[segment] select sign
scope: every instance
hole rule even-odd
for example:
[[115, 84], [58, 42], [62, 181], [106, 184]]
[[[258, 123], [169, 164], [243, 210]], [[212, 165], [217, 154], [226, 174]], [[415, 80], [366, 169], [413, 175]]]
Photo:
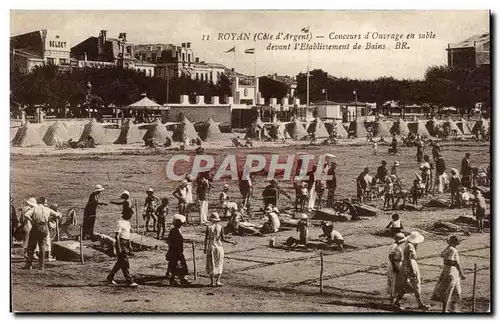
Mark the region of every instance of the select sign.
[[49, 47], [58, 48], [66, 48], [66, 42], [60, 41], [49, 41]]

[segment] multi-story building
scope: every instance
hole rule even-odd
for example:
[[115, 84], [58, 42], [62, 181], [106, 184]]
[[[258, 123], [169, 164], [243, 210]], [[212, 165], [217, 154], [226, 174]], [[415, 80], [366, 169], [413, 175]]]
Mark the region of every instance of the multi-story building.
[[22, 72], [30, 72], [35, 66], [56, 65], [64, 69], [70, 69], [70, 51], [71, 45], [62, 32], [54, 30], [42, 29], [35, 31], [15, 36], [10, 38], [11, 52], [11, 68], [16, 69]]
[[98, 37], [90, 37], [71, 48], [71, 57], [78, 61], [78, 67], [124, 66], [123, 67], [137, 70], [150, 77], [154, 76], [155, 69], [155, 65], [149, 62], [136, 59], [134, 53], [134, 45], [127, 42], [126, 33], [120, 33], [118, 38], [108, 38], [106, 29], [101, 31]]
[[453, 67], [475, 68], [484, 65], [490, 65], [490, 33], [484, 33], [486, 34], [475, 35], [461, 42], [453, 44], [448, 44], [447, 50], [448, 58], [448, 66]]
[[142, 61], [155, 64], [155, 75], [166, 79], [174, 77], [179, 77], [183, 75], [189, 76], [193, 79], [198, 79], [204, 81], [210, 81], [217, 82], [218, 77], [225, 72], [225, 66], [214, 63], [207, 63], [196, 57], [189, 41], [178, 46], [171, 44], [158, 44], [136, 45], [134, 49], [135, 58]]

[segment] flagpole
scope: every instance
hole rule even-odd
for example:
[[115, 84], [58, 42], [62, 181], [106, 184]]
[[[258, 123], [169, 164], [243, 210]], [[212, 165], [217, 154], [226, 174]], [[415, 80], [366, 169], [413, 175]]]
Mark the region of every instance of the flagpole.
[[254, 77], [256, 80], [256, 52], [255, 50], [253, 57], [254, 55]]
[[235, 62], [236, 64], [236, 50], [234, 50], [233, 53], [233, 70], [236, 76]]
[[307, 76], [306, 85], [307, 89], [306, 98], [306, 106], [309, 107], [309, 103], [310, 97], [309, 98], [310, 84], [310, 79], [309, 81], [310, 75], [309, 76], [310, 66], [310, 50], [308, 46], [308, 50], [307, 67]]

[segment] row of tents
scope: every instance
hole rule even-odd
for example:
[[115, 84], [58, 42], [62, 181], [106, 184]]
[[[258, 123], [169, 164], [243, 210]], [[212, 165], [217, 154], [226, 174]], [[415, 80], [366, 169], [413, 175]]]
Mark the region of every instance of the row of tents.
[[[330, 137], [343, 138], [348, 138], [350, 131], [355, 137], [362, 138], [367, 136], [368, 132], [364, 121], [355, 121], [348, 123], [343, 123], [339, 120], [331, 121], [323, 121], [318, 117], [309, 122], [302, 122], [296, 119], [290, 122], [280, 122], [275, 119], [270, 123], [263, 123], [260, 118], [256, 119], [247, 130], [247, 137], [255, 139], [261, 138], [263, 133], [274, 139], [291, 138], [295, 140], [300, 140], [311, 137], [313, 135], [317, 138], [326, 138]], [[434, 118], [430, 120], [419, 120], [408, 122], [400, 119], [395, 122], [382, 120], [372, 123], [372, 135], [376, 137], [406, 136], [411, 132], [429, 137], [435, 135], [438, 127], [447, 124], [452, 132], [453, 131], [459, 136], [470, 136], [477, 133], [482, 129], [485, 131], [489, 131], [489, 121], [483, 118], [477, 121], [467, 121], [463, 118], [458, 121], [454, 121], [450, 118], [446, 120], [438, 120]]]
[[199, 126], [199, 131], [196, 130], [194, 124], [190, 122], [186, 117], [181, 122], [175, 123], [163, 124], [159, 121], [148, 124], [134, 124], [128, 121], [123, 124], [121, 129], [109, 128], [93, 120], [85, 124], [78, 122], [64, 122], [56, 121], [52, 125], [48, 126], [44, 124], [33, 124], [28, 122], [24, 125], [18, 128], [12, 140], [12, 146], [21, 147], [46, 146], [54, 146], [72, 140], [81, 142], [86, 140], [91, 137], [96, 145], [109, 144], [123, 144], [142, 143], [152, 139], [161, 144], [165, 143], [169, 139], [173, 141], [184, 142], [186, 139], [191, 140], [200, 138], [205, 141], [213, 142], [222, 140], [222, 135], [218, 124], [211, 119]]

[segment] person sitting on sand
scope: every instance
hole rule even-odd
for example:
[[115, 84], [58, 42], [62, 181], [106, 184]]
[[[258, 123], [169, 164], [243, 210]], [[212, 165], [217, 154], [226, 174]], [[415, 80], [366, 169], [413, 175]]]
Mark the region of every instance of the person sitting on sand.
[[267, 206], [265, 210], [265, 215], [267, 216], [268, 220], [268, 221], [264, 223], [260, 230], [260, 234], [274, 233], [278, 232], [280, 227], [280, 221], [278, 216], [279, 215], [272, 211], [272, 207], [271, 206]]
[[240, 222], [243, 221], [243, 217], [241, 213], [236, 208], [232, 207], [234, 208], [231, 208], [231, 216], [229, 221], [227, 225], [226, 226], [226, 230], [227, 234], [231, 234], [240, 235]]
[[469, 207], [470, 205], [471, 196], [469, 192], [468, 192], [466, 187], [462, 187], [461, 189], [460, 196], [461, 206], [464, 207]]
[[336, 244], [339, 249], [342, 250], [344, 249], [344, 239], [341, 233], [335, 230], [334, 229], [333, 222], [328, 222], [322, 221], [321, 226], [323, 232], [324, 233], [319, 236], [321, 238], [325, 238], [327, 243], [331, 243]]
[[398, 233], [401, 233], [403, 230], [403, 225], [398, 214], [394, 214], [392, 215], [392, 219], [390, 222], [386, 227], [386, 229], [389, 229], [390, 228], [391, 235], [394, 236]]

